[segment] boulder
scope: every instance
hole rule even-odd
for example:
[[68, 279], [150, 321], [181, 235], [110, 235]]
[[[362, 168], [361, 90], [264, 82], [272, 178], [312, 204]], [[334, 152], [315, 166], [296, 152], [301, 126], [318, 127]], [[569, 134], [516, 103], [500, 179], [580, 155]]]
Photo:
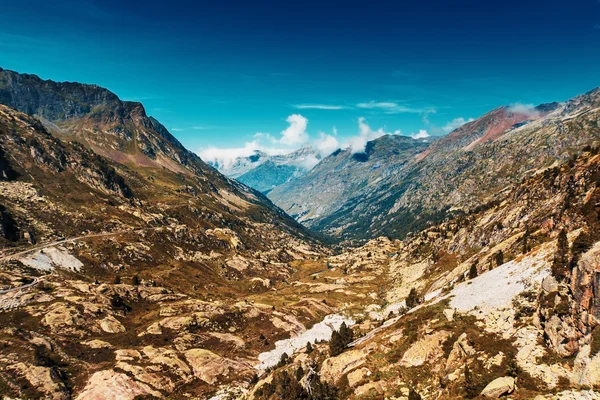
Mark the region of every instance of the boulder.
[[469, 345], [466, 333], [463, 333], [455, 342], [450, 353], [446, 362], [446, 371], [452, 371], [462, 366], [464, 359], [475, 354], [475, 349]]
[[371, 372], [368, 368], [364, 367], [351, 372], [347, 375], [348, 381], [348, 383], [350, 387], [354, 387], [363, 380], [363, 379], [371, 374]]
[[424, 337], [413, 344], [405, 353], [400, 362], [400, 366], [409, 367], [420, 366], [427, 362], [433, 362], [442, 355], [441, 345], [449, 335], [449, 333], [445, 331], [441, 331]]
[[558, 291], [558, 283], [554, 277], [555, 276], [549, 275], [542, 280], [541, 286], [543, 290], [549, 293], [556, 292]]
[[230, 367], [232, 366], [231, 361], [216, 354], [208, 350], [202, 349], [189, 349], [185, 354], [186, 359], [192, 368], [195, 376], [210, 384], [214, 384], [219, 376], [224, 375], [228, 372]]
[[132, 399], [138, 396], [146, 396], [150, 395], [155, 397], [162, 398], [163, 396], [161, 393], [153, 389], [148, 385], [134, 380], [126, 374], [117, 372], [113, 370], [103, 370], [95, 373], [91, 376], [82, 392], [77, 396], [76, 400], [105, 400], [128, 399]]
[[515, 378], [511, 377], [503, 377], [495, 379], [491, 382], [485, 387], [481, 393], [482, 396], [490, 398], [498, 398], [503, 395], [512, 393], [515, 389]]
[[126, 331], [125, 327], [115, 318], [114, 317], [109, 315], [107, 317], [100, 321], [100, 326], [103, 331], [109, 333], [121, 333]]
[[29, 381], [30, 384], [41, 392], [47, 395], [47, 398], [55, 400], [65, 400], [69, 399], [68, 391], [60, 384], [56, 383], [52, 378], [53, 372], [50, 368], [39, 366], [30, 366], [23, 363], [18, 363], [7, 368], [22, 376]]
[[345, 374], [361, 366], [365, 363], [367, 354], [362, 350], [349, 350], [337, 356], [326, 359], [321, 366], [321, 374], [324, 379], [331, 383], [335, 383]]
[[444, 315], [450, 323], [451, 322], [454, 320], [454, 317], [456, 310], [452, 308], [448, 309], [445, 309], [443, 312]]

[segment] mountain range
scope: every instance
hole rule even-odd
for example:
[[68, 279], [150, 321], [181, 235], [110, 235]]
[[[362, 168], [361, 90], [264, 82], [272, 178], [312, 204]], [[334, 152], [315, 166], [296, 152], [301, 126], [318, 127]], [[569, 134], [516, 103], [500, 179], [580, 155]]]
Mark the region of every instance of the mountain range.
[[[260, 191], [224, 175], [189, 151], [138, 103], [123, 101], [106, 89], [93, 85], [47, 81], [34, 76], [0, 69], [0, 394], [1, 398], [102, 399], [202, 398], [216, 400], [249, 399], [456, 399], [461, 398], [596, 399], [600, 381], [600, 88], [567, 101], [530, 108], [500, 107], [432, 142], [396, 135], [383, 136], [368, 143], [363, 153], [339, 149], [300, 176], [290, 180], [287, 172], [271, 173], [288, 160], [308, 159], [315, 153], [307, 147], [291, 158], [258, 155], [238, 164], [237, 178], [286, 183], [267, 185], [263, 191], [298, 220], [291, 218]], [[342, 240], [334, 245], [322, 239], [321, 232]]]
[[293, 180], [301, 176], [312, 169], [321, 159], [319, 152], [309, 145], [284, 155], [270, 155], [257, 149], [251, 156], [245, 157], [238, 157], [230, 164], [226, 164], [217, 160], [209, 161], [209, 164], [216, 168], [222, 173], [243, 183], [265, 194], [272, 190], [275, 187]]
[[367, 239], [383, 235], [402, 238], [449, 216], [467, 212], [496, 199], [505, 190], [542, 170], [567, 159], [578, 149], [599, 139], [600, 132], [595, 119], [600, 103], [600, 90], [596, 89], [564, 103], [545, 104], [528, 110], [500, 107], [438, 139], [427, 145], [410, 139], [387, 136], [370, 142], [365, 153], [353, 154], [349, 151], [339, 151], [325, 158], [309, 173], [300, 178], [277, 187], [267, 195], [277, 205], [308, 227], [341, 239]]

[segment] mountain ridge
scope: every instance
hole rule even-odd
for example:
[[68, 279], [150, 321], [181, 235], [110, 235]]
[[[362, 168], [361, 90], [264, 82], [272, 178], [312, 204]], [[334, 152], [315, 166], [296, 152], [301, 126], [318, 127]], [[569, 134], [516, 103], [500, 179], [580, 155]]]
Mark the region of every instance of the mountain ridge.
[[[432, 142], [426, 149], [398, 165], [394, 162], [395, 155], [390, 154], [389, 168], [383, 168], [383, 176], [375, 185], [362, 187], [347, 196], [328, 198], [327, 187], [320, 184], [326, 179], [332, 179], [324, 167], [332, 156], [324, 159], [317, 168], [300, 180], [282, 185], [269, 193], [269, 197], [284, 210], [311, 228], [341, 239], [366, 239], [382, 235], [402, 238], [409, 232], [422, 229], [430, 223], [438, 222], [449, 212], [463, 212], [490, 200], [497, 193], [508, 185], [514, 184], [535, 169], [549, 165], [558, 157], [563, 160], [581, 144], [594, 144], [600, 133], [593, 126], [600, 102], [600, 90], [594, 89], [563, 103], [550, 103], [531, 109], [512, 112], [510, 107], [500, 107]], [[328, 186], [356, 184], [364, 179], [364, 173], [355, 162], [342, 180], [329, 182]], [[565, 140], [568, 129], [575, 136], [570, 140]], [[524, 151], [530, 153], [531, 159], [519, 154]], [[583, 129], [573, 121], [591, 128]], [[485, 183], [487, 190], [479, 189]], [[469, 195], [478, 192], [478, 198]]]

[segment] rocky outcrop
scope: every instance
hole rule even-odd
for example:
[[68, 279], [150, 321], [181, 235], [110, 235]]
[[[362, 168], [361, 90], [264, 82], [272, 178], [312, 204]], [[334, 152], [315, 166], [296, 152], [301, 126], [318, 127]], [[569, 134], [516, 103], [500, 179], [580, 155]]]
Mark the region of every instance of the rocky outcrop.
[[362, 366], [366, 361], [367, 354], [362, 350], [349, 350], [337, 356], [326, 359], [321, 366], [320, 372], [322, 375], [323, 379], [333, 383], [337, 382], [343, 375], [353, 370]]
[[191, 349], [185, 352], [185, 357], [188, 363], [192, 368], [195, 376], [210, 384], [214, 384], [220, 376], [227, 375], [231, 368], [239, 367], [239, 364], [228, 359], [219, 356], [209, 350], [201, 349]]
[[136, 381], [128, 375], [124, 373], [117, 372], [113, 370], [107, 370], [94, 373], [88, 380], [84, 389], [75, 399], [80, 400], [131, 400], [139, 396], [154, 396], [159, 398], [163, 397], [161, 393], [151, 388], [148, 384]]
[[495, 379], [491, 382], [485, 387], [481, 393], [482, 396], [490, 398], [498, 398], [504, 395], [512, 393], [515, 389], [515, 379], [512, 377], [503, 377]]
[[401, 366], [412, 367], [420, 366], [426, 363], [432, 363], [442, 356], [441, 344], [446, 340], [449, 335], [449, 332], [444, 331], [440, 331], [426, 336], [420, 339], [411, 346], [404, 354], [400, 362]]

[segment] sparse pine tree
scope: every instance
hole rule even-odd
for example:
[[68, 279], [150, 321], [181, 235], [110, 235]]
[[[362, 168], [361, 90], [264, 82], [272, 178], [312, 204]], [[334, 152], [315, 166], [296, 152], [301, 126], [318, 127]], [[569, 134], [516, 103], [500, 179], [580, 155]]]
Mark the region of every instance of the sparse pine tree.
[[477, 277], [478, 276], [477, 265], [477, 260], [476, 262], [472, 263], [468, 273], [469, 279], [473, 279]]
[[301, 365], [297, 368], [295, 376], [297, 381], [300, 381], [304, 376], [304, 371]]
[[464, 368], [465, 385], [464, 385], [466, 397], [469, 398], [474, 398], [478, 396], [480, 392], [475, 381], [475, 379], [472, 374], [467, 364]]
[[132, 285], [137, 286], [140, 284], [140, 279], [138, 275], [136, 273], [132, 278]]
[[313, 349], [313, 347], [311, 343], [309, 342], [307, 342], [306, 349], [306, 353], [308, 354], [312, 353]]
[[419, 297], [415, 288], [412, 288], [409, 293], [408, 297], [406, 299], [406, 306], [408, 309], [412, 309], [414, 307], [419, 304]]
[[289, 358], [288, 354], [284, 352], [281, 357], [279, 362], [278, 363], [276, 367], [279, 368], [284, 366], [288, 363], [289, 359]]
[[345, 347], [352, 342], [353, 338], [353, 333], [351, 329], [347, 326], [345, 322], [343, 322], [340, 327], [339, 331], [342, 341]]
[[422, 400], [422, 398], [420, 394], [413, 388], [411, 387], [409, 390], [408, 400]]
[[504, 264], [504, 255], [502, 251], [503, 250], [499, 250], [495, 255], [496, 266], [500, 266], [500, 265]]
[[114, 279], [114, 284], [121, 284], [121, 277], [118, 275], [116, 275]]
[[345, 347], [341, 336], [338, 331], [334, 331], [332, 334], [331, 339], [329, 344], [330, 352], [330, 356], [334, 357], [340, 354], [344, 351]]

